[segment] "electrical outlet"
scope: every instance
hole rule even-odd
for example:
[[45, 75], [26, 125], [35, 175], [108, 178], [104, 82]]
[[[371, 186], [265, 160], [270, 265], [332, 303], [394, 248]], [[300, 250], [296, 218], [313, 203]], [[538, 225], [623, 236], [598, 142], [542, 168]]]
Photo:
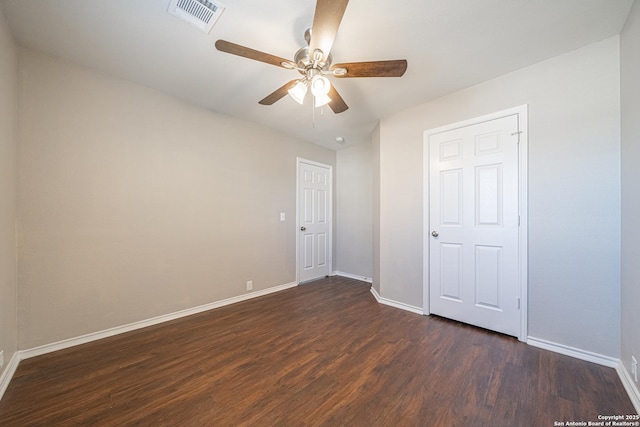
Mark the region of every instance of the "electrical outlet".
[[246, 290], [249, 291], [253, 289], [253, 282], [251, 281], [247, 281], [246, 284]]
[[2, 369], [4, 365], [4, 358], [3, 351], [0, 351], [0, 369]]
[[635, 382], [638, 382], [638, 366], [637, 359], [633, 356], [632, 355], [631, 372], [632, 374]]

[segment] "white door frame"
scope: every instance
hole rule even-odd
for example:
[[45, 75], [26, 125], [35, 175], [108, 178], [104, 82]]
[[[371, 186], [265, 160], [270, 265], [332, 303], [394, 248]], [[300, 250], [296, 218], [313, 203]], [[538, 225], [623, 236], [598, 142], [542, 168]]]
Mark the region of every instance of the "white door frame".
[[300, 203], [299, 196], [300, 192], [299, 177], [301, 164], [303, 163], [328, 169], [329, 171], [329, 208], [329, 220], [328, 252], [327, 256], [328, 270], [327, 274], [331, 275], [333, 271], [332, 259], [333, 253], [333, 166], [297, 157], [296, 160], [296, 227], [295, 231], [296, 245], [296, 283], [299, 284], [300, 274], [300, 240], [299, 236], [300, 224]]
[[429, 139], [431, 135], [469, 126], [482, 122], [493, 120], [517, 114], [518, 120], [519, 144], [518, 149], [519, 165], [518, 180], [519, 198], [518, 202], [520, 223], [519, 232], [519, 271], [520, 293], [520, 332], [518, 337], [520, 341], [526, 342], [528, 331], [528, 202], [528, 174], [527, 170], [528, 160], [528, 104], [520, 106], [425, 131], [423, 138], [423, 314], [430, 315], [430, 283], [429, 279], [430, 245], [429, 233], [430, 227], [429, 209], [430, 205], [429, 182], [430, 172]]

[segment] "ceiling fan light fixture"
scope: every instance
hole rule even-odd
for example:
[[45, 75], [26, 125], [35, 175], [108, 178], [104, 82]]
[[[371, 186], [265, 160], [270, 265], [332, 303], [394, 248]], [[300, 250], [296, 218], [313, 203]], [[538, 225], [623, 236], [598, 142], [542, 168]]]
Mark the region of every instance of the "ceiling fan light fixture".
[[327, 95], [330, 90], [330, 83], [327, 78], [323, 76], [318, 74], [313, 77], [311, 81], [311, 90], [314, 96], [318, 97], [322, 95]]
[[293, 87], [288, 90], [289, 95], [297, 102], [302, 105], [307, 91], [307, 84], [305, 80], [302, 79], [297, 81]]
[[321, 107], [331, 102], [331, 98], [327, 95], [325, 94], [322, 94], [318, 95], [314, 95], [314, 107]]

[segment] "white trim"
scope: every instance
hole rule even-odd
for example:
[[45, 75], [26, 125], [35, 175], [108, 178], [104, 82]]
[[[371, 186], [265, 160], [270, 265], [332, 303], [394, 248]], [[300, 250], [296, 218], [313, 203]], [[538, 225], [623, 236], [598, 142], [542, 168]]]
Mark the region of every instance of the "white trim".
[[417, 307], [385, 298], [381, 297], [375, 289], [371, 286], [370, 291], [378, 303], [382, 304], [407, 311], [411, 312], [416, 314], [423, 315], [423, 311], [422, 308]]
[[[294, 282], [273, 287], [180, 311], [114, 328], [25, 350], [15, 352], [0, 378], [0, 400], [1, 400], [21, 361], [30, 358], [108, 337], [195, 314], [277, 292], [297, 286], [298, 282]], [[533, 337], [528, 337], [526, 343], [532, 346], [609, 367], [615, 368], [618, 375], [637, 412], [640, 412], [640, 394], [630, 375], [620, 360], [607, 356]], [[422, 315], [424, 311], [417, 307], [387, 299], [380, 296], [372, 286], [370, 291], [378, 303]], [[335, 272], [336, 275], [353, 278], [358, 278], [351, 275], [347, 276], [345, 273]]]
[[184, 317], [251, 299], [280, 291], [297, 286], [297, 281], [287, 284], [273, 287], [237, 296], [191, 308], [120, 326], [48, 344], [36, 347], [26, 350], [20, 351], [20, 360], [38, 356], [60, 350], [105, 338], [139, 329]]
[[12, 357], [1, 376], [0, 377], [0, 400], [1, 400], [13, 377], [22, 358], [20, 356], [20, 352], [16, 352]]
[[366, 282], [371, 284], [372, 282], [372, 278], [370, 278], [362, 276], [352, 274], [338, 271], [334, 271], [331, 276], [339, 276], [353, 279]]
[[297, 286], [297, 281], [286, 284], [272, 287], [191, 308], [112, 328], [40, 346], [25, 350], [17, 351], [11, 359], [5, 370], [0, 378], [0, 399], [1, 399], [9, 384], [20, 362], [26, 359], [42, 355], [94, 341], [139, 329], [177, 319], [251, 299], [277, 292]]
[[623, 363], [620, 360], [617, 366], [616, 365], [616, 370], [621, 381], [637, 413], [640, 414], [640, 392], [634, 382], [630, 374], [625, 367]]
[[423, 240], [423, 315], [431, 315], [430, 308], [430, 240], [429, 236], [430, 230], [430, 168], [429, 131], [425, 131], [423, 135], [423, 230], [422, 234]]
[[598, 364], [604, 366], [614, 368], [630, 399], [637, 412], [640, 413], [640, 393], [631, 376], [619, 359], [612, 357], [565, 345], [534, 337], [528, 337], [526, 343], [532, 346], [582, 360]]
[[473, 125], [479, 123], [514, 115], [518, 116], [519, 146], [518, 156], [519, 160], [518, 172], [519, 176], [519, 198], [518, 202], [521, 225], [519, 229], [519, 271], [520, 293], [520, 330], [518, 340], [526, 342], [528, 331], [528, 202], [528, 104], [520, 106], [428, 130], [423, 133], [423, 308], [423, 314], [430, 315], [429, 254], [429, 246], [430, 242], [429, 235], [430, 224], [429, 211], [429, 178], [430, 170], [429, 147], [429, 137], [436, 134]]
[[300, 238], [298, 232], [300, 228], [300, 210], [299, 212], [300, 202], [299, 198], [300, 190], [299, 186], [300, 166], [303, 163], [327, 169], [329, 170], [329, 188], [330, 192], [329, 197], [329, 239], [327, 252], [328, 264], [327, 276], [333, 271], [333, 265], [332, 261], [333, 255], [333, 174], [333, 166], [306, 159], [297, 156], [296, 161], [296, 231], [295, 235], [296, 241], [296, 281], [300, 283], [300, 273], [299, 269], [300, 259], [300, 249], [299, 244]]
[[528, 335], [528, 117], [528, 106], [527, 104], [512, 109], [518, 113], [519, 149], [519, 215], [520, 219], [519, 238], [519, 266], [521, 323], [519, 341], [526, 342]]
[[526, 342], [531, 346], [547, 350], [582, 360], [613, 368], [616, 368], [619, 364], [619, 359], [608, 356], [569, 346], [530, 336]]

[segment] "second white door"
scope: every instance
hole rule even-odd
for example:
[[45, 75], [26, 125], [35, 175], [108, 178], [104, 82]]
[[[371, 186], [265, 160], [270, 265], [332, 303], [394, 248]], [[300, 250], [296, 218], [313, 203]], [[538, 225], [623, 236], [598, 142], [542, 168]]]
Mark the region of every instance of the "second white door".
[[299, 262], [298, 266], [299, 282], [303, 282], [326, 276], [331, 273], [331, 193], [332, 183], [330, 166], [322, 165], [316, 163], [300, 160], [298, 164], [298, 216]]
[[429, 266], [430, 312], [439, 315], [518, 337], [520, 329], [519, 232], [518, 183], [518, 116], [516, 114], [439, 133], [429, 135], [429, 231]]

